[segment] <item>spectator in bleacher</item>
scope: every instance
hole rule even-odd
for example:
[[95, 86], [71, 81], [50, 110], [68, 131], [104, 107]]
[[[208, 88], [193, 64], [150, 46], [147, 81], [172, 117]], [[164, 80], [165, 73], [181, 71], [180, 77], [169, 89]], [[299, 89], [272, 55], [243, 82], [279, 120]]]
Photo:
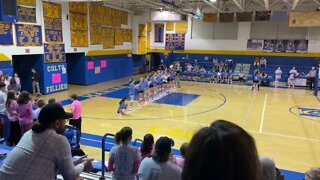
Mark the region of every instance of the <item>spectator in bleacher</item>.
[[192, 73], [191, 72], [193, 68], [191, 64], [189, 63], [188, 62], [187, 68], [186, 68], [188, 73]]
[[241, 72], [240, 70], [239, 75], [239, 81], [240, 83], [244, 83], [245, 82], [244, 79], [245, 75], [242, 70]]
[[15, 79], [16, 78], [11, 78], [10, 81], [9, 85], [7, 86], [7, 90], [10, 91], [11, 90], [15, 91], [17, 95], [19, 95], [21, 90], [21, 88], [19, 84], [18, 85]]
[[41, 110], [45, 105], [45, 101], [41, 98], [37, 100], [36, 103], [37, 108], [33, 111], [33, 119], [34, 121], [38, 121], [38, 118]]
[[114, 141], [115, 139], [115, 145], [120, 145], [121, 143], [121, 137], [122, 139], [121, 134], [119, 130], [115, 135]]
[[191, 140], [185, 160], [185, 164], [182, 174], [182, 180], [197, 180], [208, 179], [225, 180], [258, 180], [261, 173], [259, 161], [254, 139], [243, 129], [234, 123], [223, 120], [218, 120], [213, 122], [210, 127], [205, 127], [201, 129], [195, 134]]
[[233, 80], [233, 73], [231, 69], [228, 74], [228, 84], [232, 84]]
[[259, 57], [256, 57], [254, 61], [254, 67], [257, 67], [255, 68], [260, 67], [260, 61]]
[[143, 160], [143, 159], [151, 157], [151, 155], [153, 148], [154, 142], [154, 138], [152, 134], [146, 134], [144, 137], [140, 150], [141, 156], [141, 160]]
[[137, 148], [130, 145], [129, 144], [129, 143], [132, 139], [132, 129], [129, 127], [125, 127], [120, 130], [121, 138], [121, 144], [117, 146], [113, 146], [110, 151], [108, 165], [108, 171], [114, 171], [113, 175], [113, 179], [118, 179], [123, 180], [121, 179], [130, 180], [135, 180], [136, 174], [138, 171], [141, 159], [140, 154]]
[[167, 137], [160, 137], [157, 141], [155, 145], [155, 150], [153, 153], [151, 158], [145, 158], [141, 163], [138, 173], [139, 180], [180, 180], [181, 178], [181, 168], [177, 166], [170, 162], [169, 161], [170, 153], [171, 155], [172, 141]]
[[18, 85], [21, 86], [21, 82], [19, 77], [17, 73], [14, 73], [14, 77], [13, 77]]
[[305, 180], [320, 180], [320, 168], [316, 167], [314, 167], [310, 168], [306, 173], [305, 171]]
[[6, 84], [5, 86], [4, 82], [0, 82], [0, 114], [2, 114], [6, 115], [7, 113], [6, 114], [6, 109], [5, 105], [7, 98], [7, 96], [5, 92], [6, 90], [5, 91]]
[[21, 138], [21, 130], [19, 122], [20, 119], [18, 114], [17, 111], [18, 105], [16, 99], [16, 95], [15, 91], [9, 91], [7, 95], [6, 106], [7, 114], [8, 112], [8, 117], [10, 121], [10, 135], [6, 145], [13, 146], [17, 145], [19, 141]]
[[183, 143], [180, 147], [180, 151], [181, 157], [176, 157], [176, 165], [178, 165], [182, 170], [184, 166], [185, 157], [189, 147], [189, 143]]
[[56, 103], [56, 99], [55, 98], [51, 98], [48, 100], [48, 104], [52, 104]]
[[72, 94], [70, 97], [72, 101], [71, 107], [71, 111], [73, 115], [74, 116], [70, 119], [69, 124], [76, 127], [81, 133], [81, 128], [82, 120], [81, 115], [82, 117], [82, 105], [80, 101], [78, 99], [78, 95], [76, 94]]
[[275, 162], [271, 159], [268, 157], [260, 157], [259, 159], [262, 173], [261, 176], [260, 180], [277, 180], [277, 170], [275, 164]]
[[33, 112], [33, 104], [31, 100], [30, 94], [26, 91], [22, 91], [20, 95], [18, 97], [17, 104], [18, 102], [17, 113], [19, 114], [20, 122], [19, 121], [21, 129], [21, 130], [23, 134], [30, 130], [32, 126], [33, 122], [33, 116], [32, 118]]
[[263, 56], [260, 61], [260, 67], [262, 67], [262, 64], [266, 69], [267, 67], [267, 61]]
[[309, 86], [311, 90], [314, 88], [315, 79], [316, 75], [316, 71], [315, 67], [312, 67], [312, 68], [307, 75], [307, 77], [310, 83], [310, 86]]
[[8, 87], [10, 83], [10, 79], [8, 74], [4, 74], [3, 76], [4, 78], [4, 82], [6, 85], [6, 92], [8, 89]]
[[52, 104], [44, 107], [41, 111], [39, 117], [39, 123], [35, 123], [32, 128], [32, 130], [24, 134], [24, 135], [18, 144], [9, 154], [0, 170], [0, 179], [55, 179], [55, 177], [58, 173], [62, 175], [64, 179], [76, 179], [82, 171], [91, 172], [93, 159], [84, 160], [85, 156], [74, 162], [72, 161], [71, 150], [69, 143], [65, 136], [63, 136], [66, 121], [64, 120], [69, 118], [60, 104]]
[[293, 67], [289, 72], [288, 86], [289, 88], [292, 87], [294, 88], [295, 86], [296, 78], [298, 75], [298, 73], [294, 66]]
[[278, 87], [278, 85], [281, 79], [282, 71], [280, 67], [278, 67], [278, 68], [275, 72], [275, 87]]

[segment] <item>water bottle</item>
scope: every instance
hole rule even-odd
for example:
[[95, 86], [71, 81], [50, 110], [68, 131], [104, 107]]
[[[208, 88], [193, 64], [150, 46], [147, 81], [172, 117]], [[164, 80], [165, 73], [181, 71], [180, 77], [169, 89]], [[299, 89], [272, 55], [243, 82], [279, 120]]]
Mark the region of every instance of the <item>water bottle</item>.
[[75, 146], [77, 143], [77, 132], [74, 130], [72, 130], [73, 134], [72, 143], [71, 142], [72, 146]]

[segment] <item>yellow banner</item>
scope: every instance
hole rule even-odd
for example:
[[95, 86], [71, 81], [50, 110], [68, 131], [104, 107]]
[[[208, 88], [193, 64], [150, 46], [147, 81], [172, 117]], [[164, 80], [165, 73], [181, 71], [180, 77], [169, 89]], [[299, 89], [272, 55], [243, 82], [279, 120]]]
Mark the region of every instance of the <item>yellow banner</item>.
[[71, 46], [74, 47], [88, 47], [88, 32], [86, 31], [71, 30]]
[[107, 49], [114, 48], [115, 47], [114, 38], [114, 37], [109, 38], [105, 37], [104, 39], [103, 37], [103, 49]]
[[112, 27], [103, 27], [102, 30], [102, 36], [107, 38], [110, 37], [114, 37], [115, 32], [114, 34], [114, 28]]
[[89, 10], [90, 14], [89, 12], [90, 16], [90, 24], [102, 24], [102, 5], [94, 3], [90, 3]]
[[188, 22], [176, 22], [175, 26], [176, 24], [176, 33], [181, 33], [182, 34], [187, 33], [188, 27]]
[[139, 37], [138, 40], [138, 54], [147, 54], [147, 37]]
[[122, 45], [124, 41], [124, 32], [123, 34], [124, 30], [120, 28], [117, 28], [114, 30], [115, 34], [114, 32], [115, 36], [115, 45]]
[[69, 11], [72, 12], [83, 14], [87, 14], [87, 2], [69, 2]]
[[87, 14], [86, 16], [86, 14], [82, 14], [74, 13], [70, 12], [70, 29], [73, 30], [88, 30]]
[[174, 31], [174, 23], [172, 22], [166, 22], [166, 31]]
[[218, 19], [218, 14], [216, 13], [204, 13], [203, 20], [203, 22], [207, 22], [216, 23]]
[[146, 37], [147, 33], [147, 28], [146, 24], [139, 24], [138, 32], [138, 36], [141, 37]]
[[121, 27], [121, 24], [123, 20], [122, 19], [122, 11], [116, 9], [112, 9], [112, 17], [114, 17], [113, 20], [113, 26], [116, 27]]
[[60, 19], [61, 17], [61, 5], [59, 4], [47, 2], [43, 2], [44, 17], [47, 17], [56, 19]]
[[102, 26], [98, 25], [90, 25], [90, 43], [91, 45], [95, 45], [102, 44]]
[[17, 0], [17, 5], [29, 6], [36, 7], [36, 0]]
[[104, 6], [102, 8], [102, 15], [103, 13], [102, 20], [102, 24], [105, 25], [109, 26], [113, 26], [113, 19], [112, 12], [112, 8]]
[[289, 27], [316, 27], [320, 26], [320, 11], [312, 11], [310, 12], [290, 12], [289, 17]]

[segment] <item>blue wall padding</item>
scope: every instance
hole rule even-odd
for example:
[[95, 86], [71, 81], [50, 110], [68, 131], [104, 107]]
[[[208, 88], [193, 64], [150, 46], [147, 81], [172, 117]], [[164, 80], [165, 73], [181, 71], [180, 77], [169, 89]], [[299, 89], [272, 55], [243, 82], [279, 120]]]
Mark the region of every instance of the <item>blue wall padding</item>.
[[73, 84], [86, 84], [86, 77], [85, 75], [86, 71], [85, 60], [86, 62], [85, 54], [83, 53], [67, 53], [66, 56], [67, 63], [68, 83]]
[[[280, 56], [263, 56], [264, 57], [265, 57], [270, 65], [285, 65], [306, 66], [315, 66], [319, 63], [320, 59], [315, 57], [298, 57], [284, 56], [286, 57]], [[262, 56], [247, 55], [231, 55], [201, 54], [188, 54], [189, 60], [194, 60], [196, 59], [200, 60], [204, 60], [205, 56], [216, 58], [220, 61], [225, 61], [225, 59], [233, 59], [235, 63], [246, 63], [253, 64], [254, 60], [257, 56], [261, 58]], [[181, 53], [183, 54], [174, 54], [174, 60], [182, 60], [183, 56], [185, 58], [187, 54]]]
[[[84, 54], [78, 54], [72, 53], [74, 54], [67, 54], [68, 73], [69, 79], [69, 83], [73, 84], [88, 85], [100, 83], [121, 78], [128, 77], [133, 75], [133, 62], [132, 57], [128, 57], [127, 55], [117, 55], [99, 56], [95, 56], [85, 57]], [[93, 69], [88, 69], [88, 65], [89, 61], [94, 63]], [[107, 66], [103, 69], [101, 62], [106, 60]]]
[[145, 69], [146, 68], [145, 61], [145, 55], [132, 55], [133, 61], [133, 68], [141, 68]]

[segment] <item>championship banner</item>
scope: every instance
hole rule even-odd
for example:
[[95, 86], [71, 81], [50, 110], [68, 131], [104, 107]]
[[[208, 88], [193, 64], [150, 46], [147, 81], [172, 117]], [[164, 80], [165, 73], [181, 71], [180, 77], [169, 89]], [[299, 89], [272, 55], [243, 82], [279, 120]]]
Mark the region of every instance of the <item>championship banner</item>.
[[17, 5], [21, 6], [25, 6], [36, 7], [36, 0], [17, 0]]
[[45, 33], [45, 37], [46, 42], [58, 42], [62, 43], [63, 41], [62, 28], [61, 9], [61, 5], [59, 4], [47, 2], [43, 2], [44, 17]]
[[45, 43], [44, 46], [44, 50], [45, 58], [44, 62], [46, 63], [61, 62], [65, 62], [65, 48], [64, 44], [56, 43]]
[[250, 39], [247, 41], [247, 50], [252, 51], [261, 51], [263, 50], [263, 46], [264, 40], [260, 40]]
[[98, 45], [102, 44], [102, 26], [98, 25], [92, 25], [91, 23], [90, 28], [90, 44], [93, 45]]
[[286, 40], [275, 40], [275, 47], [274, 51], [277, 52], [285, 52], [286, 51], [285, 47], [286, 48], [288, 41]]
[[91, 24], [102, 24], [102, 5], [98, 3], [90, 3], [89, 10], [90, 25]]
[[184, 50], [185, 48], [185, 34], [166, 34], [166, 36], [165, 49], [170, 50]]
[[163, 43], [164, 39], [163, 41], [164, 37], [164, 24], [160, 23], [156, 23], [155, 26], [155, 31], [154, 36], [155, 34], [154, 41], [154, 42], [159, 43]]
[[252, 21], [253, 13], [251, 12], [239, 12], [241, 13], [236, 13], [236, 21], [239, 22], [250, 22]]
[[[174, 31], [174, 23], [172, 22], [166, 22], [166, 31]], [[149, 30], [149, 29], [148, 28], [148, 30]]]
[[234, 13], [219, 13], [219, 22], [224, 23], [230, 22], [234, 22]]
[[299, 53], [304, 53], [308, 52], [308, 40], [295, 40], [296, 52]]
[[42, 46], [42, 39], [41, 26], [36, 25], [24, 24], [15, 24], [16, 33], [17, 45], [18, 46]]
[[21, 6], [17, 6], [18, 20], [19, 22], [23, 22], [36, 23], [36, 8], [32, 8]]
[[69, 11], [72, 12], [80, 14], [87, 14], [87, 2], [69, 2]]
[[113, 26], [113, 19], [112, 12], [112, 8], [106, 6], [102, 6], [102, 15], [103, 13], [102, 20], [102, 25], [111, 26]]
[[103, 49], [107, 49], [114, 48], [115, 46], [115, 32], [114, 28], [110, 27], [103, 27], [102, 30], [102, 41]]
[[320, 26], [320, 11], [312, 11], [310, 12], [290, 12], [289, 17], [289, 27], [316, 27]]
[[12, 24], [10, 23], [0, 22], [0, 45], [11, 45], [15, 44], [13, 42], [13, 31]]
[[122, 45], [124, 41], [124, 37], [125, 37], [123, 33], [124, 32], [123, 29], [119, 28], [115, 28], [114, 31], [114, 35], [115, 33], [114, 37], [115, 41], [115, 45]]
[[83, 14], [81, 14], [70, 12], [70, 29], [73, 30], [88, 30], [88, 22], [87, 15]]
[[78, 30], [71, 30], [71, 47], [88, 47], [88, 31], [84, 30], [86, 31]]
[[271, 16], [271, 11], [256, 11], [255, 14], [255, 21], [269, 21]]
[[218, 14], [216, 13], [204, 13], [203, 20], [203, 22], [216, 23], [218, 19]]
[[263, 51], [264, 52], [274, 52], [275, 40], [264, 40]]

